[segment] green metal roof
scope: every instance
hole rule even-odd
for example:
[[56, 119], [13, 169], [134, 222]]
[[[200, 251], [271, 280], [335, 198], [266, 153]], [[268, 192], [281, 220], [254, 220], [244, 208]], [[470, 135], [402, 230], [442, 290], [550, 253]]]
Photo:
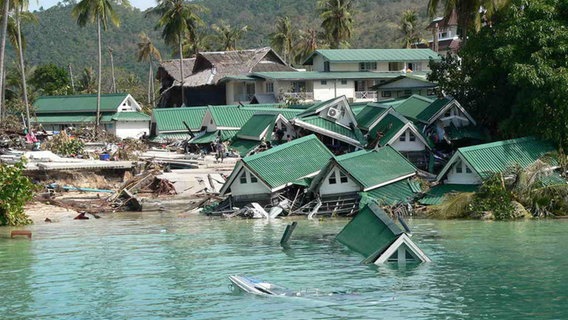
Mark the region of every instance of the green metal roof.
[[453, 99], [449, 99], [445, 97], [443, 98], [439, 98], [435, 100], [429, 105], [421, 112], [418, 114], [416, 119], [420, 121], [425, 123], [429, 123], [432, 117], [435, 115], [439, 112], [450, 103]]
[[383, 252], [402, 232], [402, 231], [386, 213], [375, 204], [370, 203], [362, 208], [359, 212], [343, 229], [336, 237], [339, 242], [345, 245], [352, 250], [361, 254], [369, 260]]
[[357, 113], [356, 118], [359, 128], [363, 130], [368, 131], [371, 125], [382, 115], [388, 110], [388, 107], [380, 105], [376, 103], [370, 103], [365, 106], [361, 111]]
[[425, 111], [434, 101], [434, 100], [418, 95], [412, 95], [403, 102], [397, 105], [393, 105], [394, 109], [407, 118], [424, 122], [427, 122], [430, 118], [423, 120], [426, 116]]
[[161, 132], [174, 131], [186, 131], [187, 129], [183, 123], [184, 120], [187, 123], [191, 130], [196, 131], [200, 130], [204, 115], [207, 109], [206, 107], [184, 107], [182, 108], [159, 108], [153, 110], [153, 115], [157, 125], [157, 129]]
[[[261, 134], [266, 131], [271, 134], [275, 122], [278, 116], [277, 114], [254, 114], [241, 128], [237, 134], [237, 137], [247, 139], [251, 139], [253, 138], [260, 141], [262, 139]], [[270, 136], [267, 138], [270, 139]]]
[[443, 203], [447, 195], [453, 193], [458, 193], [475, 192], [479, 186], [468, 184], [470, 185], [454, 184], [440, 184], [433, 187], [425, 193], [424, 197], [421, 198], [418, 202], [424, 205], [437, 205]]
[[266, 184], [272, 188], [280, 187], [301, 178], [315, 173], [325, 166], [329, 159], [333, 157], [332, 153], [319, 140], [315, 135], [310, 135], [283, 144], [260, 153], [243, 158], [242, 161], [263, 180]]
[[[36, 114], [49, 113], [56, 113], [60, 112], [64, 113], [87, 112], [96, 112], [97, 106], [97, 95], [72, 95], [70, 96], [43, 96], [38, 98], [34, 104]], [[116, 111], [122, 102], [127, 98], [128, 94], [105, 94], [101, 95], [101, 99], [100, 108], [101, 112], [107, 112]]]
[[386, 145], [393, 137], [397, 135], [402, 128], [407, 124], [398, 117], [389, 112], [379, 123], [378, 123], [370, 130], [368, 135], [370, 139], [375, 140], [379, 134], [383, 135], [379, 138], [378, 144], [382, 146]]
[[279, 108], [280, 104], [271, 104], [269, 105], [258, 105], [242, 107], [236, 106], [210, 106], [208, 107], [215, 122], [218, 127], [236, 128], [240, 128], [255, 114], [261, 113], [266, 114], [270, 113], [275, 114], [281, 113], [286, 119], [291, 119], [303, 111], [297, 109]]
[[278, 80], [343, 80], [386, 79], [396, 78], [402, 74], [398, 71], [388, 72], [356, 71], [321, 72], [315, 71], [303, 71], [301, 72], [261, 72], [253, 73], [252, 76], [265, 79]]
[[158, 143], [166, 143], [171, 141], [180, 140], [185, 140], [190, 138], [190, 135], [186, 132], [182, 132], [184, 133], [164, 133], [154, 137], [150, 139], [150, 141]]
[[427, 61], [431, 58], [438, 61], [441, 57], [435, 52], [430, 49], [321, 49], [315, 51], [303, 64], [311, 64], [314, 56], [321, 55], [326, 60], [331, 62], [340, 63], [365, 62], [383, 61], [384, 62], [400, 62], [423, 61]]
[[69, 115], [61, 114], [50, 114], [36, 115], [36, 117], [30, 119], [33, 123], [50, 124], [65, 124], [88, 123], [94, 123], [97, 117], [92, 113], [74, 113]]
[[364, 190], [376, 187], [413, 174], [417, 171], [416, 167], [403, 156], [390, 146], [386, 146], [377, 150], [369, 151], [363, 150], [336, 157], [337, 163], [352, 177], [363, 186]]
[[419, 183], [413, 180], [409, 179], [404, 179], [366, 192], [368, 196], [374, 199], [378, 204], [383, 205], [393, 205], [399, 203], [409, 203], [413, 201], [421, 191]]
[[234, 138], [238, 132], [238, 130], [221, 130], [221, 137], [222, 141], [228, 141]]
[[365, 143], [363, 135], [359, 128], [351, 129], [341, 125], [337, 124], [336, 122], [325, 119], [318, 116], [312, 116], [300, 119], [299, 120], [301, 121], [324, 130], [333, 132], [340, 135], [353, 139], [364, 145]]
[[233, 149], [237, 151], [240, 155], [241, 157], [245, 157], [251, 150], [260, 145], [260, 142], [258, 141], [235, 138], [231, 142], [229, 149]]
[[[428, 81], [426, 75], [422, 74], [407, 73], [373, 86], [370, 88], [376, 90], [380, 89], [385, 86], [398, 81], [405, 79], [410, 79], [418, 81], [424, 84], [418, 87], [423, 88], [433, 88], [437, 86], [437, 84], [432, 82]], [[390, 86], [387, 90], [409, 89], [405, 86], [396, 87]]]
[[215, 131], [211, 132], [207, 132], [200, 136], [192, 139], [191, 138], [190, 143], [195, 144], [208, 144], [214, 141], [220, 136], [220, 132], [218, 131]]
[[441, 179], [457, 159], [458, 155], [462, 157], [479, 176], [484, 178], [493, 173], [498, 172], [502, 172], [516, 165], [523, 167], [527, 167], [546, 154], [556, 150], [554, 146], [549, 142], [532, 137], [526, 137], [466, 147], [459, 148], [439, 175], [437, 179]]

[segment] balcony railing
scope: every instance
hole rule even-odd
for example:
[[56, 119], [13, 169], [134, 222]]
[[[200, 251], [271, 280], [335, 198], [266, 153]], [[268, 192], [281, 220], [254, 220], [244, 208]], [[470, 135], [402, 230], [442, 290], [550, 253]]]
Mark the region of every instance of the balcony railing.
[[355, 92], [355, 98], [358, 100], [376, 100], [377, 96], [377, 93], [374, 91], [359, 91]]

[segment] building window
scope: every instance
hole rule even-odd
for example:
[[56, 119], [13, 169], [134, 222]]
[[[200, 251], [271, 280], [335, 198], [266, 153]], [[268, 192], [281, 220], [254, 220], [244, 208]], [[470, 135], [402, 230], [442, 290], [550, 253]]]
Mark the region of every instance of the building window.
[[246, 184], [247, 182], [246, 172], [243, 172], [240, 177], [240, 183], [242, 184]]
[[409, 134], [409, 141], [414, 141], [416, 140], [416, 136], [411, 132]]
[[340, 183], [348, 183], [348, 178], [341, 170], [340, 173]]
[[399, 140], [399, 141], [404, 142], [406, 141], [406, 133], [404, 133], [400, 135]]
[[330, 63], [329, 61], [325, 61], [324, 64], [324, 72], [330, 72]]
[[403, 63], [399, 62], [389, 62], [389, 71], [401, 71], [404, 67]]
[[391, 91], [382, 91], [381, 96], [384, 98], [388, 98], [392, 96], [392, 95]]
[[330, 176], [328, 180], [328, 181], [330, 185], [332, 184], [336, 184], [337, 182], [336, 178], [336, 174], [335, 171], [333, 171]]
[[257, 177], [251, 174], [250, 177], [251, 183], [257, 183], [258, 181]]
[[341, 84], [343, 85], [347, 85], [347, 80], [341, 80]]
[[362, 71], [377, 70], [377, 63], [375, 62], [360, 62], [359, 65], [359, 70]]
[[458, 161], [455, 166], [456, 170], [456, 173], [461, 173], [463, 172], [462, 163], [461, 161]]
[[327, 81], [325, 80], [321, 80], [320, 84], [323, 85], [327, 85]]
[[267, 82], [266, 85], [266, 93], [273, 93], [274, 91], [274, 83], [270, 82]]
[[465, 172], [468, 173], [472, 173], [471, 169], [466, 165]]

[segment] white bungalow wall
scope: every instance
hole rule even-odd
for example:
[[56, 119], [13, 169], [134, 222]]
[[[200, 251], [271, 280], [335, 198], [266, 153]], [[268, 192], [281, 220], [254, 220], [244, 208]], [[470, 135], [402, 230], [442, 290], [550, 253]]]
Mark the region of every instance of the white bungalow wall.
[[276, 132], [275, 134], [276, 129], [282, 129], [284, 132], [283, 136], [283, 140], [285, 141], [287, 140], [287, 136], [289, 135], [291, 139], [295, 139], [297, 135], [295, 131], [293, 126], [288, 122], [288, 123], [284, 122], [283, 120], [279, 118], [276, 122], [274, 130], [272, 132], [271, 140], [276, 140]]
[[149, 136], [149, 121], [137, 121], [135, 122], [115, 122], [114, 130], [116, 136], [122, 139], [129, 138], [139, 138], [145, 133]]
[[453, 102], [451, 107], [446, 110], [444, 114], [440, 115], [439, 120], [443, 122], [444, 127], [448, 127], [453, 123], [457, 127], [469, 126], [470, 122], [466, 115], [455, 105], [455, 102]]
[[[343, 176], [346, 177], [347, 181], [341, 183], [340, 174], [340, 168], [334, 167], [328, 174], [322, 182], [321, 186], [319, 191], [321, 196], [336, 194], [341, 194], [357, 192], [361, 190], [361, 187], [348, 176], [347, 175]], [[333, 184], [330, 183], [330, 179], [333, 175], [335, 178], [335, 183]]]
[[[247, 169], [243, 167], [238, 174], [231, 186], [231, 191], [232, 195], [237, 197], [242, 196], [248, 196], [258, 194], [265, 194], [269, 195], [271, 192], [258, 178]], [[252, 177], [256, 178], [256, 182], [253, 182]], [[244, 175], [246, 179], [243, 177], [242, 183], [240, 178]]]
[[141, 111], [141, 109], [140, 105], [136, 102], [132, 96], [128, 95], [126, 99], [117, 107], [117, 112], [126, 112], [137, 111]]
[[483, 183], [481, 179], [466, 163], [466, 162], [461, 160], [461, 158], [458, 159], [451, 167], [447, 172], [447, 178], [444, 183], [451, 184], [473, 184], [475, 185]]
[[[408, 129], [399, 136], [397, 137], [395, 142], [391, 143], [391, 145], [395, 150], [404, 152], [417, 151], [424, 151], [426, 148], [425, 144], [409, 129]], [[414, 141], [410, 141], [412, 136], [414, 136]]]

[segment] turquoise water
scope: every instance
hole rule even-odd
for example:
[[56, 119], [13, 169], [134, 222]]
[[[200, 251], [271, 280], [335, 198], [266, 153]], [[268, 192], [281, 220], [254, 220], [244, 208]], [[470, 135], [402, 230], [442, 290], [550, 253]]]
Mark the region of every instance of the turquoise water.
[[[0, 227], [0, 316], [4, 319], [338, 319], [568, 319], [568, 221], [495, 222], [411, 220], [409, 224], [414, 232], [413, 240], [433, 259], [432, 263], [408, 267], [360, 265], [361, 257], [332, 240], [348, 220], [300, 221], [290, 241], [291, 250], [279, 248], [279, 240], [288, 221], [229, 220], [161, 213], [119, 214], [96, 220], [64, 222], [31, 226], [34, 236], [33, 240], [5, 238], [10, 229]], [[304, 297], [265, 297], [231, 293], [227, 275], [244, 274], [312, 294]]]

